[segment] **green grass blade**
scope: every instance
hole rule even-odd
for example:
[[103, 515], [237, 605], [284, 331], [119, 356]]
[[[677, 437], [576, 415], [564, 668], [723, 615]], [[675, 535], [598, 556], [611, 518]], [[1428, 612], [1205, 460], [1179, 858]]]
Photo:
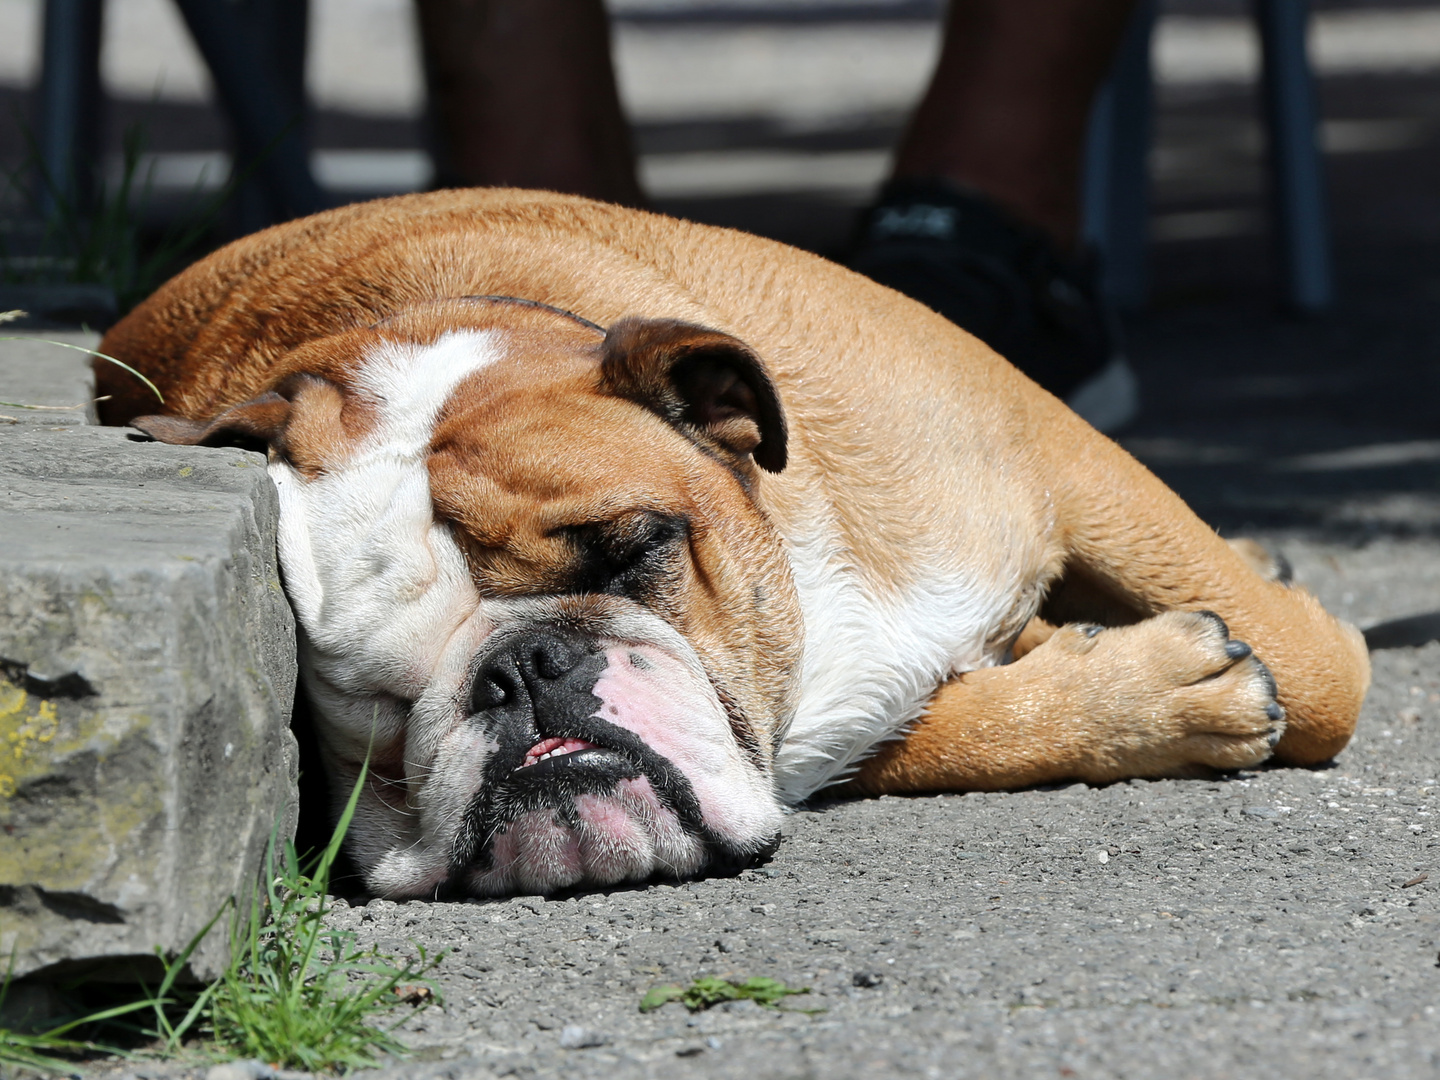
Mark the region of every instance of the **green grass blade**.
[[57, 1046], [37, 1041], [34, 1037], [24, 1036], [0, 1029], [0, 1063], [8, 1063], [46, 1072], [65, 1074], [74, 1074], [74, 1063], [42, 1052], [42, 1048], [46, 1050], [79, 1052], [85, 1048], [81, 1044]]
[[106, 361], [119, 367], [135, 377], [154, 393], [158, 400], [163, 404], [164, 398], [157, 386], [145, 376], [127, 364], [115, 358], [92, 349], [70, 343], [46, 339], [15, 336], [0, 336], [0, 341], [35, 341], [81, 352]]
[[355, 784], [329, 841], [323, 852], [313, 875], [316, 881], [328, 887], [330, 871], [339, 853], [357, 808], [360, 795], [367, 777], [369, 756], [368, 751]]
[[48, 1039], [61, 1039], [69, 1032], [83, 1026], [100, 1023], [104, 1021], [145, 1009], [151, 1003], [147, 1000], [140, 1000], [110, 1007], [64, 1023], [41, 1033], [37, 1038]]
[[0, 401], [0, 406], [26, 410], [66, 412], [79, 410], [85, 408], [90, 402], [84, 402], [67, 406], [59, 406], [41, 405], [4, 401]]

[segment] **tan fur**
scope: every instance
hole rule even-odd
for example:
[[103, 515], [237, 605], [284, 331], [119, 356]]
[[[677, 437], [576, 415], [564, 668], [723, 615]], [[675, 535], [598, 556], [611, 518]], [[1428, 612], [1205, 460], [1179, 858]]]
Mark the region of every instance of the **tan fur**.
[[[453, 326], [505, 325], [548, 365], [553, 381], [506, 387], [493, 379], [438, 428], [431, 474], [438, 510], [461, 528], [481, 579], [505, 591], [543, 590], [564, 557], [547, 528], [620, 507], [680, 508], [712, 526], [698, 539], [669, 619], [746, 694], [745, 711], [785, 710], [803, 632], [782, 546], [832, 506], [848, 560], [878, 594], [892, 594], [959, 568], [1014, 585], [1014, 607], [990, 630], [998, 643], [1014, 641], [1015, 663], [963, 673], [941, 687], [914, 730], [873, 757], [856, 782], [868, 792], [1008, 787], [1064, 778], [1099, 781], [1256, 764], [1270, 752], [1254, 663], [1227, 656], [1213, 610], [1274, 674], [1287, 723], [1275, 757], [1288, 764], [1322, 762], [1350, 738], [1370, 673], [1362, 639], [1304, 592], [1264, 579], [1139, 463], [969, 335], [919, 305], [824, 260], [762, 239], [558, 195], [483, 189], [408, 197], [345, 208], [269, 230], [228, 247], [177, 277], [108, 334], [102, 349], [147, 373], [166, 393], [165, 413], [205, 422], [301, 375], [343, 385], [358, 347], [380, 334], [424, 342]], [[630, 467], [665, 459], [678, 435], [600, 386], [584, 327], [514, 307], [480, 310], [452, 299], [489, 293], [541, 301], [608, 327], [624, 317], [680, 319], [736, 336], [760, 356], [775, 382], [790, 424], [788, 466], [776, 476], [745, 466], [747, 494], [721, 466], [696, 472]], [[366, 421], [318, 383], [285, 434], [305, 468], [320, 469]], [[154, 411], [143, 390], [104, 364], [97, 369], [109, 424]], [[1101, 622], [1114, 628], [1092, 638], [1073, 624], [1047, 634], [1049, 624]], [[554, 483], [543, 494], [523, 490], [538, 464]]]

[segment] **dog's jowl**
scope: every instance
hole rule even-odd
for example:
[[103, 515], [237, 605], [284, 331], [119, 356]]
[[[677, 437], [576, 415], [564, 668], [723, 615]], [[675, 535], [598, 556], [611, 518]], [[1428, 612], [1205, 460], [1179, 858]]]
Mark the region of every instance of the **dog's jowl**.
[[534, 892], [721, 871], [761, 859], [778, 842], [783, 808], [837, 781], [866, 792], [997, 789], [1070, 778], [1096, 782], [1328, 759], [1349, 740], [1369, 676], [1360, 636], [1274, 574], [1263, 552], [1223, 542], [1139, 464], [973, 338], [914, 302], [821, 259], [753, 237], [548, 193], [479, 190], [400, 198], [328, 212], [238, 241], [181, 274], [112, 330], [101, 349], [141, 370], [165, 392], [164, 416], [118, 368], [98, 367], [108, 423], [131, 423], [163, 442], [249, 444], [266, 451], [281, 505], [279, 545], [287, 592], [302, 628], [301, 667], [334, 791], [347, 793], [368, 757], [369, 776], [348, 842], [372, 889], [392, 897]]

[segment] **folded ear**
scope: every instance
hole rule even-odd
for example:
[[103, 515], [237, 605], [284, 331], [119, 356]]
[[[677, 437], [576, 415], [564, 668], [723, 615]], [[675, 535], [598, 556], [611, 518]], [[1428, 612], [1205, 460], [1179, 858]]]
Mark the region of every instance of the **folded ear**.
[[160, 442], [179, 445], [240, 446], [264, 451], [281, 435], [289, 419], [293, 402], [273, 391], [268, 391], [254, 399], [232, 407], [211, 420], [199, 420], [176, 416], [156, 415], [136, 417], [129, 424]]
[[612, 325], [602, 345], [601, 386], [608, 392], [646, 407], [676, 427], [685, 429], [738, 455], [749, 456], [770, 473], [783, 471], [787, 457], [786, 423], [775, 386], [756, 353], [731, 335], [678, 321], [626, 318]]

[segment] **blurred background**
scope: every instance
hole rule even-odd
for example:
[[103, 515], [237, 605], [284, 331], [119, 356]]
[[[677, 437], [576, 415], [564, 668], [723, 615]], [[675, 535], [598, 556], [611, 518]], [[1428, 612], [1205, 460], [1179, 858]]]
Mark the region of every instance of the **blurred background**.
[[[1335, 302], [1326, 312], [1301, 319], [1279, 303], [1258, 92], [1260, 52], [1251, 8], [1233, 0], [1163, 0], [1151, 45], [1156, 109], [1149, 157], [1148, 298], [1126, 314], [1130, 354], [1145, 393], [1142, 417], [1121, 439], [1219, 527], [1368, 543], [1436, 538], [1440, 531], [1440, 37], [1440, 1], [1322, 0], [1313, 5], [1308, 50], [1317, 81], [1335, 272]], [[941, 5], [933, 0], [610, 0], [618, 78], [641, 158], [641, 176], [654, 207], [669, 214], [753, 231], [833, 257], [843, 254], [857, 209], [873, 197], [901, 125], [928, 78], [937, 51]], [[111, 189], [123, 179], [123, 134], [141, 132], [128, 207], [140, 244], [153, 246], [173, 221], [203, 220], [187, 252], [165, 251], [166, 271], [244, 228], [244, 212], [210, 204], [229, 174], [231, 135], [189, 34], [170, 0], [106, 0], [101, 52], [103, 175]], [[306, 78], [313, 171], [331, 197], [344, 202], [425, 188], [431, 179], [419, 45], [409, 0], [311, 0]], [[0, 167], [16, 177], [31, 155], [43, 0], [0, 0]], [[17, 281], [32, 264], [13, 184], [5, 220], [4, 274]]]

